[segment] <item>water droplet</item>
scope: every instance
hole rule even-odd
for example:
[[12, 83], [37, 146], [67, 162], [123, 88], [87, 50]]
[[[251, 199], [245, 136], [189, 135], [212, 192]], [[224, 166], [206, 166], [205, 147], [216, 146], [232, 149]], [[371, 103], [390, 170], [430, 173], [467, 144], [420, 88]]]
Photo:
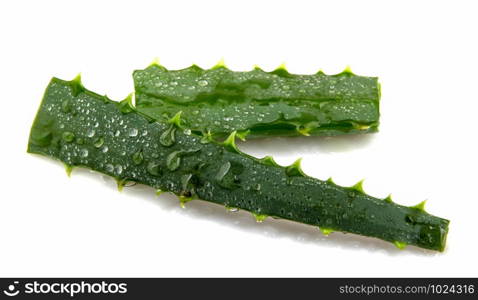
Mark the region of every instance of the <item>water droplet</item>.
[[254, 190], [259, 191], [261, 190], [261, 184], [257, 183], [256, 185], [255, 183], [252, 187]]
[[87, 137], [91, 137], [90, 138], [94, 136], [95, 134], [95, 130], [93, 129], [88, 129], [87, 134], [86, 132]]
[[69, 99], [67, 99], [63, 101], [61, 105], [61, 108], [64, 113], [67, 113], [71, 111], [71, 107]]
[[103, 147], [104, 142], [104, 139], [101, 137], [100, 137], [95, 140], [93, 145], [95, 146], [93, 147], [100, 148], [102, 145]]
[[231, 167], [231, 163], [228, 161], [222, 165], [219, 170], [215, 177], [215, 178], [217, 181], [221, 181], [229, 171]]
[[182, 189], [183, 191], [187, 191], [188, 185], [190, 181], [193, 176], [193, 174], [189, 174], [191, 173], [187, 174], [186, 174], [181, 177], [181, 183]]
[[183, 133], [186, 135], [191, 135], [191, 130], [189, 129], [184, 129]]
[[63, 140], [65, 140], [67, 142], [71, 142], [73, 141], [75, 137], [74, 133], [70, 132], [64, 132], [62, 136]]
[[97, 121], [94, 125], [95, 128], [99, 127], [99, 123]]
[[148, 133], [147, 129], [146, 131], [145, 129], [142, 133], [142, 136], [146, 136]]
[[143, 159], [143, 155], [142, 150], [138, 150], [140, 151], [135, 152], [132, 156], [133, 163], [136, 165], [138, 165], [142, 163]]
[[120, 135], [120, 131], [119, 130], [115, 130], [117, 131], [114, 133], [114, 136], [118, 137]]
[[239, 211], [239, 208], [235, 207], [230, 207], [226, 206], [226, 210], [230, 212], [235, 212]]
[[182, 153], [182, 151], [174, 151], [168, 155], [166, 161], [166, 165], [169, 170], [174, 171], [179, 168], [181, 162], [181, 158], [180, 156]]
[[198, 83], [199, 86], [204, 87], [208, 85], [208, 81], [204, 80], [199, 80]]
[[148, 163], [147, 168], [148, 173], [149, 173], [154, 176], [160, 176], [161, 174], [161, 172], [159, 163], [151, 161], [151, 162]]
[[168, 147], [174, 144], [175, 140], [175, 135], [176, 127], [172, 124], [169, 128], [162, 133], [159, 140], [161, 145]]
[[107, 164], [106, 167], [106, 171], [110, 173], [112, 173], [114, 170], [114, 166], [111, 164]]
[[76, 139], [76, 143], [80, 145], [83, 145], [84, 143], [84, 139], [80, 137]]
[[103, 154], [104, 153], [108, 152], [109, 149], [108, 146], [104, 146], [102, 149]]
[[130, 137], [136, 137], [138, 134], [138, 129], [134, 128], [130, 128], [128, 133]]
[[80, 156], [83, 157], [87, 157], [89, 153], [87, 149], [81, 149], [80, 152]]
[[206, 144], [210, 143], [210, 137], [206, 135], [202, 137], [201, 136], [200, 143], [202, 144]]
[[115, 166], [115, 171], [118, 175], [122, 173], [123, 169], [123, 168], [122, 166], [118, 164], [118, 165]]

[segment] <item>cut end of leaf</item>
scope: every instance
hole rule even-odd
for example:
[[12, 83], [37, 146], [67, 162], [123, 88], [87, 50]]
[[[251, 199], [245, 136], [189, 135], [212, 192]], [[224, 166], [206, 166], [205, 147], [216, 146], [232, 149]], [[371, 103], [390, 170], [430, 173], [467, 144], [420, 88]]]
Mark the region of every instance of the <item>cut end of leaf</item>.
[[326, 181], [326, 182], [331, 184], [335, 184], [335, 183], [332, 178], [333, 177], [329, 177]]

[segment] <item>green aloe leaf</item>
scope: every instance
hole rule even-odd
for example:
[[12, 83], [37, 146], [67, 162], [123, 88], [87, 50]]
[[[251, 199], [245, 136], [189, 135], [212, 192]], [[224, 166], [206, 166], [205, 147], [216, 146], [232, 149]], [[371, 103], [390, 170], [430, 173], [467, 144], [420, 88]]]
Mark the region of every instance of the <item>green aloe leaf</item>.
[[378, 130], [379, 112], [380, 86], [376, 77], [357, 76], [348, 69], [338, 75], [326, 75], [322, 72], [312, 75], [300, 75], [290, 74], [283, 66], [271, 72], [266, 72], [258, 68], [248, 72], [234, 72], [222, 65], [205, 70], [195, 65], [181, 70], [169, 70], [158, 64], [152, 64], [147, 69], [134, 71], [134, 76], [137, 109], [152, 118], [161, 121], [166, 121], [180, 111], [185, 126], [198, 133], [209, 133], [215, 136], [226, 136], [233, 131], [237, 131], [240, 138], [251, 137], [310, 135], [330, 136], [335, 135], [374, 132]]
[[299, 161], [287, 167], [280, 166], [270, 157], [258, 159], [240, 152], [235, 145], [235, 131], [222, 143], [215, 142], [208, 136], [198, 136], [181, 126], [180, 113], [167, 122], [155, 121], [137, 112], [129, 97], [121, 102], [116, 102], [85, 89], [78, 78], [69, 82], [54, 78], [48, 86], [31, 130], [28, 152], [45, 155], [63, 162], [71, 172], [72, 167], [82, 166], [115, 177], [120, 187], [128, 181], [148, 185], [159, 191], [169, 191], [179, 196], [182, 205], [195, 198], [223, 205], [230, 210], [242, 209], [251, 212], [259, 222], [270, 216], [317, 226], [326, 234], [336, 231], [353, 233], [377, 238], [391, 242], [402, 247], [408, 244], [439, 251], [444, 250], [449, 221], [426, 213], [421, 205], [407, 207], [393, 203], [390, 198], [378, 199], [364, 193], [361, 184], [350, 187], [337, 186], [332, 180], [322, 181], [305, 175], [301, 169]]

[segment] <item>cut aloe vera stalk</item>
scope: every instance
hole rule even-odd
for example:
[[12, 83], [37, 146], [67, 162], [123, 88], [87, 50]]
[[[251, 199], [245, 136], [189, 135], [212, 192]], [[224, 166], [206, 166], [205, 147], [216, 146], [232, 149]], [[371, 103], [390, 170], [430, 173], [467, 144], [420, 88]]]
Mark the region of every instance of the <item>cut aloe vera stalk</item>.
[[365, 77], [355, 75], [348, 69], [338, 75], [326, 75], [322, 72], [312, 75], [297, 75], [288, 73], [283, 66], [272, 72], [266, 72], [258, 68], [248, 72], [233, 72], [221, 64], [206, 71], [195, 65], [185, 69], [171, 71], [157, 64], [152, 64], [147, 69], [134, 71], [136, 106], [139, 111], [159, 121], [166, 121], [182, 110], [182, 120], [185, 126], [198, 133], [208, 132], [214, 136], [226, 136], [233, 131], [237, 131], [240, 138], [252, 137], [311, 135], [331, 136], [336, 135], [374, 132], [378, 130], [379, 112], [380, 86], [376, 77]]
[[177, 115], [167, 122], [156, 122], [138, 113], [131, 103], [131, 97], [117, 103], [85, 89], [78, 78], [72, 81], [53, 79], [47, 89], [31, 130], [28, 151], [52, 157], [65, 163], [69, 169], [80, 165], [114, 177], [120, 186], [127, 182], [143, 183], [159, 190], [172, 192], [179, 196], [182, 204], [197, 198], [222, 205], [231, 210], [241, 209], [249, 211], [261, 222], [268, 216], [286, 219], [320, 227], [326, 235], [333, 231], [349, 232], [381, 239], [403, 246], [409, 244], [440, 251], [444, 250], [449, 221], [426, 213], [421, 205], [414, 207], [407, 207], [395, 204], [389, 199], [377, 199], [364, 193], [360, 183], [352, 187], [341, 187], [332, 182], [315, 179], [304, 174], [298, 161], [290, 166], [284, 167], [277, 165], [271, 157], [258, 159], [240, 152], [235, 145], [235, 132], [221, 144], [207, 137], [200, 137], [181, 127], [182, 119]]

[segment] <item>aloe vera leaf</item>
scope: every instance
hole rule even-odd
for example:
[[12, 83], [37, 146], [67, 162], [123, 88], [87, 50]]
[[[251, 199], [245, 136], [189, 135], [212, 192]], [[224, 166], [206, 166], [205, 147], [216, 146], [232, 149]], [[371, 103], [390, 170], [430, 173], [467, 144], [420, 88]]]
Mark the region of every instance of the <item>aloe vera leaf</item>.
[[271, 157], [258, 159], [240, 152], [235, 145], [235, 133], [231, 134], [224, 142], [220, 143], [208, 138], [198, 136], [181, 127], [178, 115], [168, 122], [155, 122], [134, 110], [130, 97], [121, 102], [115, 102], [85, 89], [78, 78], [70, 82], [53, 78], [48, 87], [31, 130], [28, 152], [46, 155], [61, 161], [70, 167], [82, 166], [115, 177], [119, 183], [134, 182], [148, 185], [157, 190], [172, 192], [180, 196], [181, 204], [196, 198], [223, 205], [229, 209], [240, 209], [251, 211], [259, 222], [270, 216], [318, 226], [327, 234], [333, 231], [349, 232], [385, 240], [401, 246], [408, 244], [440, 251], [444, 250], [449, 221], [426, 213], [422, 205], [407, 207], [393, 203], [390, 198], [378, 199], [365, 194], [360, 183], [352, 187], [344, 187], [334, 184], [332, 180], [322, 181], [305, 175], [300, 168], [300, 160], [287, 167], [278, 166]]
[[137, 70], [133, 74], [135, 84], [136, 106], [139, 111], [159, 121], [166, 121], [179, 111], [183, 111], [182, 120], [185, 126], [198, 133], [210, 132], [214, 136], [226, 136], [233, 131], [253, 137], [311, 135], [331, 136], [336, 135], [374, 132], [378, 131], [379, 117], [380, 86], [377, 77], [357, 76], [348, 69], [337, 75], [326, 75], [322, 72], [312, 75], [297, 75], [288, 73], [284, 66], [269, 73], [257, 68], [247, 72], [233, 72], [221, 64], [206, 71], [195, 65], [181, 70], [169, 70], [158, 64], [154, 63], [143, 70]]

